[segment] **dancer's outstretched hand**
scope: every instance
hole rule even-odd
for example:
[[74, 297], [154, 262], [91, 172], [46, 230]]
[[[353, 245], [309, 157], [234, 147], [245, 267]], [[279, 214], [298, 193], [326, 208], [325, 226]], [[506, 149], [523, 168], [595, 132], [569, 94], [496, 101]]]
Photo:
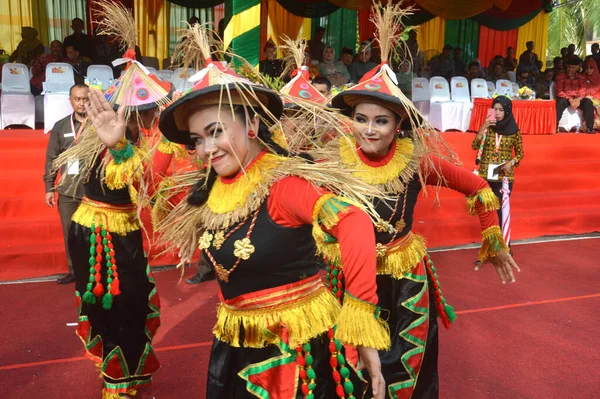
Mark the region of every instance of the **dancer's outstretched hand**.
[[[500, 251], [495, 257], [491, 258], [488, 262], [492, 263], [496, 270], [498, 276], [504, 285], [507, 281], [513, 283], [516, 281], [513, 272], [513, 268], [520, 272], [521, 270], [512, 257], [507, 251]], [[484, 265], [480, 263], [476, 265], [475, 270], [478, 271]]]
[[126, 127], [126, 123], [124, 118], [125, 106], [121, 106], [116, 113], [101, 92], [95, 88], [90, 88], [89, 95], [89, 103], [87, 106], [87, 113], [95, 129], [98, 136], [107, 147], [112, 148], [118, 143], [125, 134]]
[[381, 370], [381, 363], [377, 349], [364, 347], [356, 347], [360, 357], [360, 362], [365, 366], [368, 371], [371, 378], [373, 398], [376, 399], [384, 399], [385, 397], [386, 385]]

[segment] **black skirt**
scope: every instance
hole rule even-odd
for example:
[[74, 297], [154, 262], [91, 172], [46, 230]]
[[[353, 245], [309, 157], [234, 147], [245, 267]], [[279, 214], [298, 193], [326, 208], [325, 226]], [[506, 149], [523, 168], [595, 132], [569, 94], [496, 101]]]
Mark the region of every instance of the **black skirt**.
[[[73, 263], [79, 309], [79, 320], [77, 333], [84, 343], [87, 356], [98, 362], [105, 381], [105, 391], [112, 393], [124, 393], [150, 382], [152, 373], [159, 369], [159, 364], [152, 347], [152, 340], [160, 324], [160, 302], [143, 248], [142, 233], [139, 229], [124, 236], [111, 232], [120, 285], [121, 294], [114, 296], [111, 309], [103, 308], [101, 299], [97, 297], [94, 304], [87, 303], [82, 300], [90, 278], [90, 228], [72, 221], [69, 234], [69, 249]], [[101, 283], [107, 288], [106, 261], [103, 261]]]

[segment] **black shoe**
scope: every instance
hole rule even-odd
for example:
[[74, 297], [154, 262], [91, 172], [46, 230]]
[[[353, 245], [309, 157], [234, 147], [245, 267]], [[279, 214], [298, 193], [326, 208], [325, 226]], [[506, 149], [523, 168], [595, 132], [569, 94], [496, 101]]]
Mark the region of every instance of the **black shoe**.
[[199, 284], [203, 282], [213, 280], [216, 278], [216, 274], [215, 270], [211, 270], [205, 273], [198, 273], [194, 276], [193, 277], [186, 280], [186, 283], [191, 284]]
[[75, 278], [73, 274], [70, 273], [56, 280], [58, 281], [55, 281], [59, 284], [69, 284], [75, 282]]

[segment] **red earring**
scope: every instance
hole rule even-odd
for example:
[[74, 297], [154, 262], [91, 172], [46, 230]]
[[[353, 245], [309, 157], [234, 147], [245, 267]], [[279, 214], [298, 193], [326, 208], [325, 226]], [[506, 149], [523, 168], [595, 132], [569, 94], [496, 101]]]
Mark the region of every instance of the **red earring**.
[[257, 137], [256, 132], [254, 130], [250, 130], [248, 133], [248, 137], [251, 139], [253, 139]]

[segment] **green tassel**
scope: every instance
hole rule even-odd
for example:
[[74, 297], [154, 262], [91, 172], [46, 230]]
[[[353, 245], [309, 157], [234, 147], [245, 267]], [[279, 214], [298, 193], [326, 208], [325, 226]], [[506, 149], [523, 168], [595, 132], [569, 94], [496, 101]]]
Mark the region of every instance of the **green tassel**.
[[444, 309], [448, 317], [448, 319], [450, 322], [454, 322], [457, 318], [455, 311], [451, 305], [447, 304], [445, 304], [444, 307]]
[[86, 291], [83, 296], [83, 298], [82, 298], [84, 302], [90, 304], [94, 304], [96, 303], [96, 299], [92, 292], [90, 291]]
[[105, 294], [104, 295], [102, 299], [102, 307], [107, 310], [109, 310], [112, 308], [113, 300], [113, 295], [109, 292]]

